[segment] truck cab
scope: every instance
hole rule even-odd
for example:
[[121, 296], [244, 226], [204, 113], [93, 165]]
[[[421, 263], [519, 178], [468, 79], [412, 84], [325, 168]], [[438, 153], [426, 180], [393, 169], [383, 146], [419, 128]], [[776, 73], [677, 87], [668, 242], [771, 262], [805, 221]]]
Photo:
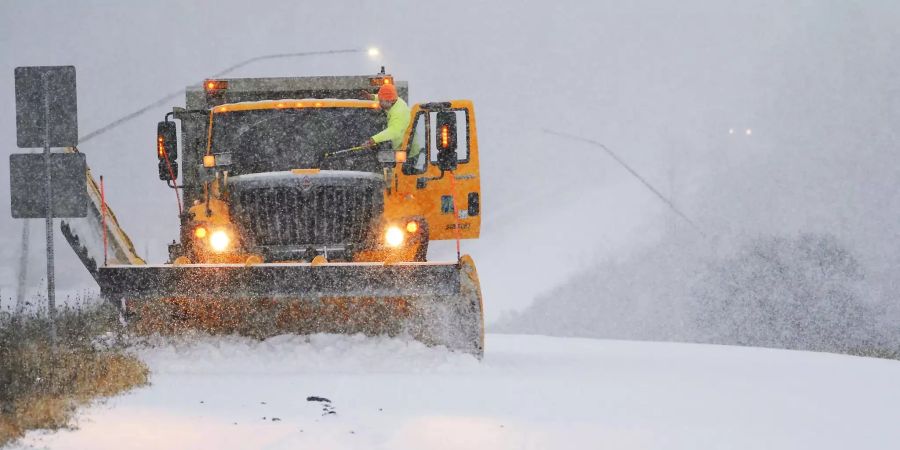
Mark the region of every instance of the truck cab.
[[[408, 100], [408, 84], [383, 72], [372, 76], [219, 79], [186, 89], [186, 108], [176, 108], [158, 125], [157, 152], [160, 179], [181, 193], [184, 205], [180, 211], [180, 238], [169, 246], [170, 264], [208, 263], [353, 262], [425, 261], [429, 240], [478, 238], [481, 210], [477, 136], [473, 104], [466, 100], [412, 105], [410, 123], [400, 148], [391, 148], [389, 142], [371, 150], [356, 147], [386, 127], [386, 116], [375, 100], [363, 99], [384, 84], [395, 84], [401, 99]], [[177, 120], [181, 125], [179, 153]]]

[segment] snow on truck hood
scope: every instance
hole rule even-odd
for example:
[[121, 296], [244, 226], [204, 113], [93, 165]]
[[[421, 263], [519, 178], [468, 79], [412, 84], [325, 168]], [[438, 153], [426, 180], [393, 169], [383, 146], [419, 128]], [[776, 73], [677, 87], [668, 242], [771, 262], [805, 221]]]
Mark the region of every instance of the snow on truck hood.
[[290, 99], [266, 100], [228, 103], [215, 106], [212, 110], [217, 113], [223, 113], [237, 111], [272, 109], [307, 108], [326, 107], [363, 108], [368, 108], [375, 109], [379, 108], [379, 103], [375, 101], [354, 99], [336, 99], [332, 98], [322, 99], [315, 99], [307, 98], [305, 99]]
[[375, 173], [358, 171], [301, 169], [296, 171], [283, 171], [238, 175], [229, 177], [229, 182], [262, 183], [269, 181], [282, 180], [286, 178], [299, 177], [357, 180], [364, 179], [379, 182], [383, 181], [383, 176]]

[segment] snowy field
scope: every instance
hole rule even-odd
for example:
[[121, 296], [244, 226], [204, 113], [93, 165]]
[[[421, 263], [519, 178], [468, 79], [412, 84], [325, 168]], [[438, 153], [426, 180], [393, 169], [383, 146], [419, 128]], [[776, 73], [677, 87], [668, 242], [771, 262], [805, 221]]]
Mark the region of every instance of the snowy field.
[[631, 448], [862, 449], [895, 448], [900, 439], [900, 362], [826, 354], [721, 346], [597, 340], [514, 335], [488, 335], [485, 361], [400, 340], [329, 336], [277, 337], [261, 343], [237, 338], [204, 338], [189, 344], [162, 343], [138, 352], [152, 369], [152, 385], [80, 411], [75, 430], [51, 433], [31, 431], [19, 445], [23, 448], [78, 449], [238, 449], [355, 448], [378, 449], [536, 449]]

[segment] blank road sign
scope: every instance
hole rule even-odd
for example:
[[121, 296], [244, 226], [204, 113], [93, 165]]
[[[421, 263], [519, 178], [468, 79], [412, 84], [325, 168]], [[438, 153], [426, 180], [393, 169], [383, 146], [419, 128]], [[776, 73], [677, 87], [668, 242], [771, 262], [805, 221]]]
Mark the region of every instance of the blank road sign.
[[[46, 218], [46, 187], [45, 156], [41, 154], [12, 154], [10, 158], [11, 209], [13, 218]], [[52, 153], [51, 160], [53, 217], [62, 218], [86, 218], [88, 200], [86, 180], [86, 164], [85, 155], [80, 153]]]
[[17, 145], [21, 148], [40, 148], [45, 146], [45, 85], [49, 103], [49, 147], [69, 147], [77, 145], [77, 108], [75, 66], [41, 66], [39, 67], [15, 67], [15, 84]]

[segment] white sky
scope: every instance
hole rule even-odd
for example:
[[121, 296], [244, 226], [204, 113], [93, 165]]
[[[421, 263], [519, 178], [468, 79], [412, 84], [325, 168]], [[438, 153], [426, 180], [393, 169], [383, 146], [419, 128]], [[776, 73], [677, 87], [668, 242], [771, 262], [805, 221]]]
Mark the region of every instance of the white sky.
[[[79, 121], [82, 135], [164, 95], [241, 60], [268, 53], [379, 46], [389, 71], [410, 82], [412, 101], [470, 98], [476, 102], [483, 165], [484, 227], [481, 241], [464, 244], [480, 266], [488, 320], [509, 309], [518, 309], [594, 260], [622, 255], [652, 241], [671, 221], [651, 195], [596, 149], [546, 136], [543, 127], [575, 132], [606, 143], [710, 228], [803, 228], [813, 223], [837, 226], [860, 242], [892, 223], [890, 210], [876, 205], [895, 202], [896, 157], [885, 153], [895, 146], [900, 113], [899, 12], [894, 2], [717, 2], [451, 2], [253, 2], [226, 0], [210, 2], [19, 2], [0, 0], [0, 74], [0, 133], [9, 151], [15, 151], [13, 67], [25, 65], [76, 65], [78, 73]], [[81, 147], [95, 173], [106, 177], [109, 201], [140, 251], [158, 262], [165, 257], [165, 244], [177, 236], [176, 208], [171, 193], [157, 177], [153, 143], [156, 123], [179, 99]], [[309, 58], [253, 65], [240, 70], [235, 76], [269, 76], [370, 73], [379, 67], [364, 55]], [[696, 196], [712, 180], [720, 181], [759, 161], [781, 160], [785, 183], [756, 179], [737, 185], [737, 193], [763, 189], [736, 202], [730, 190], [719, 190], [723, 199]], [[58, 233], [60, 283], [66, 288], [91, 285], [91, 281]], [[18, 244], [4, 246], [0, 283], [12, 286]], [[20, 224], [10, 219], [7, 199], [0, 202], [0, 222], [6, 242], [17, 243]], [[34, 228], [34, 275], [42, 268], [41, 228]], [[0, 196], [7, 198], [8, 172], [4, 163], [0, 173]], [[728, 135], [728, 129], [754, 129], [753, 135]], [[848, 218], [873, 215], [879, 216], [861, 225]], [[873, 204], [862, 212], [854, 207], [863, 197]], [[771, 198], [787, 198], [768, 215]], [[809, 167], [810, 155], [825, 155]]]

